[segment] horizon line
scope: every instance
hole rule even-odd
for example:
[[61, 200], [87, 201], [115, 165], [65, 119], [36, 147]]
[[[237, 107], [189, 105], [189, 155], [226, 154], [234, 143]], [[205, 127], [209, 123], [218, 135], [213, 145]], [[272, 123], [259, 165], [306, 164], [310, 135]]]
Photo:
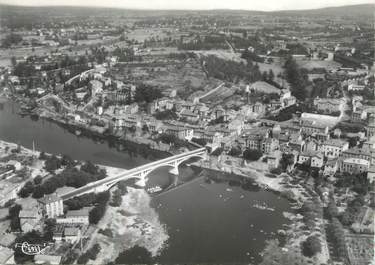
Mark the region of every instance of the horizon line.
[[90, 6], [86, 5], [62, 5], [58, 4], [54, 5], [29, 5], [21, 4], [23, 5], [3, 3], [0, 2], [0, 6], [1, 5], [16, 7], [46, 7], [44, 8], [53, 7], [60, 7], [83, 8], [93, 8], [98, 9], [102, 8], [115, 9], [120, 9], [136, 11], [242, 11], [263, 12], [265, 13], [280, 12], [307, 11], [324, 9], [331, 8], [335, 8], [355, 6], [368, 5], [373, 5], [375, 8], [375, 4], [370, 2], [367, 3], [357, 4], [340, 5], [334, 6], [325, 6], [313, 8], [301, 9], [282, 9], [268, 10], [246, 9], [247, 8], [242, 9], [220, 8], [214, 9], [210, 8], [204, 9], [194, 9], [180, 8], [182, 9], [175, 8], [171, 9], [165, 8], [151, 8], [129, 7], [123, 7], [119, 6], [117, 7], [113, 6], [97, 5]]

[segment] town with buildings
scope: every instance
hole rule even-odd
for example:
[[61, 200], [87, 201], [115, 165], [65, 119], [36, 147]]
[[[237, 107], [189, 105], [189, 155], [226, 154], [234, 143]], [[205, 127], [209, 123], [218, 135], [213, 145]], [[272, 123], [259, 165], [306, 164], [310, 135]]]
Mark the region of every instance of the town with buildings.
[[[261, 12], [227, 10], [199, 11], [148, 11], [113, 9], [102, 9], [0, 6], [1, 33], [0, 62], [0, 106], [10, 101], [18, 105], [15, 115], [60, 126], [76, 137], [114, 141], [118, 147], [141, 146], [146, 153], [156, 152], [164, 154], [160, 160], [161, 165], [171, 165], [179, 173], [178, 165], [193, 156], [202, 158], [189, 162], [189, 167], [252, 180], [263, 190], [275, 192], [290, 202], [292, 210], [283, 214], [290, 222], [269, 240], [258, 261], [249, 260], [246, 264], [269, 264], [364, 265], [374, 264], [375, 158], [375, 89], [373, 4], [307, 11]], [[157, 186], [144, 188], [146, 175], [155, 168], [152, 161], [123, 169], [57, 152], [38, 149], [38, 143], [10, 142], [3, 135], [1, 108], [0, 116], [0, 264], [122, 264], [117, 257], [125, 250], [140, 246], [146, 248], [154, 259], [168, 240], [165, 228], [150, 203], [150, 197], [170, 188]], [[275, 209], [256, 203], [255, 208], [271, 212]], [[156, 260], [135, 260], [133, 263], [160, 263]], [[242, 260], [232, 260], [231, 264], [245, 264]], [[177, 263], [207, 263], [181, 260]]]

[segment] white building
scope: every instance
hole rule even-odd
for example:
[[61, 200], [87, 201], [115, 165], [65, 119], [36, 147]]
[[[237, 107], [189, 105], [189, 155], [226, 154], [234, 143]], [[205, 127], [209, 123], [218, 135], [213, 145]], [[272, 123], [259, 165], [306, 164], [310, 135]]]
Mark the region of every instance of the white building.
[[19, 214], [21, 228], [24, 233], [34, 230], [38, 230], [41, 228], [40, 225], [40, 218], [41, 218], [37, 211], [33, 210], [21, 210]]
[[84, 208], [80, 210], [72, 210], [67, 212], [65, 218], [57, 218], [56, 221], [57, 223], [72, 224], [83, 224], [88, 225], [89, 223], [89, 210], [86, 208]]
[[340, 170], [343, 172], [354, 173], [358, 173], [367, 172], [369, 168], [370, 164], [370, 163], [368, 160], [359, 158], [355, 158], [351, 157], [352, 158], [347, 158], [342, 161]]
[[348, 149], [349, 147], [349, 143], [346, 141], [339, 139], [327, 139], [322, 145], [322, 150], [325, 156], [329, 158], [336, 158], [340, 156], [342, 152]]
[[50, 194], [52, 195], [46, 195], [42, 198], [38, 200], [39, 206], [41, 208], [43, 216], [48, 216], [48, 218], [55, 218], [55, 217], [63, 215], [63, 201], [60, 197], [55, 194]]
[[364, 90], [365, 86], [364, 85], [360, 85], [352, 83], [353, 84], [349, 84], [348, 87], [348, 91], [360, 91]]
[[314, 152], [311, 151], [307, 152], [301, 152], [298, 158], [298, 164], [305, 164], [310, 166], [311, 167], [321, 168], [323, 166], [324, 162], [323, 155], [319, 152]]
[[71, 243], [73, 244], [79, 240], [81, 236], [81, 232], [80, 228], [76, 227], [66, 227], [64, 230], [64, 236], [66, 241]]

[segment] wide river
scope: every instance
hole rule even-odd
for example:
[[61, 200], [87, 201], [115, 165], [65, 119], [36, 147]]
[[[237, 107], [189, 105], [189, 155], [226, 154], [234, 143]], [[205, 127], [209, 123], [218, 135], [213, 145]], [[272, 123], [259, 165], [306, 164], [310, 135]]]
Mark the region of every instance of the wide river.
[[[184, 167], [180, 171], [179, 180], [195, 179], [172, 190], [153, 197], [152, 204], [155, 208], [162, 223], [166, 225], [169, 238], [165, 248], [155, 261], [162, 263], [250, 263], [257, 264], [261, 258], [259, 254], [264, 248], [267, 239], [276, 238], [275, 234], [287, 221], [283, 216], [282, 211], [290, 211], [289, 202], [275, 193], [258, 189], [255, 185], [241, 186], [232, 181], [217, 181], [209, 183], [205, 180], [210, 175], [222, 175], [208, 172], [195, 172], [188, 167]], [[41, 119], [32, 119], [28, 117], [22, 117], [18, 115], [18, 105], [10, 102], [0, 104], [0, 140], [18, 143], [31, 149], [34, 141], [37, 150], [58, 154], [66, 154], [77, 160], [89, 160], [99, 164], [124, 168], [128, 169], [157, 159], [164, 156], [141, 147], [124, 145], [120, 146], [116, 143], [77, 135], [54, 123]], [[152, 173], [149, 177], [151, 186], [158, 184], [164, 185], [171, 180], [167, 170], [163, 168]], [[253, 208], [253, 204], [265, 204], [276, 210], [272, 211]], [[132, 253], [119, 256], [118, 262], [128, 262]], [[198, 174], [203, 177], [196, 178]]]

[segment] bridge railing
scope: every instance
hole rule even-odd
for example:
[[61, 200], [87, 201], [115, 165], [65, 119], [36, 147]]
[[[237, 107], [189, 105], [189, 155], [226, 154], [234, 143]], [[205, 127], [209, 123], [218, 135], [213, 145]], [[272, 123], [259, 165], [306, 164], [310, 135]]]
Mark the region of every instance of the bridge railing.
[[[121, 174], [121, 175], [125, 174], [128, 175], [137, 173], [140, 171], [147, 170], [151, 167], [170, 162], [175, 160], [181, 158], [192, 155], [206, 152], [206, 148], [201, 148], [188, 152], [169, 157], [156, 161], [137, 167], [126, 171], [125, 173]], [[118, 178], [120, 176], [114, 176], [116, 177], [112, 177], [103, 179], [103, 181], [105, 180], [109, 180]]]
[[[70, 194], [80, 194], [80, 191], [85, 192], [88, 190], [94, 189], [94, 188], [105, 184], [122, 177], [124, 176], [135, 175], [143, 171], [147, 171], [150, 168], [173, 161], [177, 159], [189, 156], [206, 152], [206, 148], [200, 148], [195, 150], [169, 157], [156, 161], [137, 167], [126, 171], [126, 172], [119, 174], [115, 176], [105, 178], [88, 184], [75, 190], [62, 195], [62, 197], [70, 197]], [[74, 195], [77, 196], [79, 195]]]

